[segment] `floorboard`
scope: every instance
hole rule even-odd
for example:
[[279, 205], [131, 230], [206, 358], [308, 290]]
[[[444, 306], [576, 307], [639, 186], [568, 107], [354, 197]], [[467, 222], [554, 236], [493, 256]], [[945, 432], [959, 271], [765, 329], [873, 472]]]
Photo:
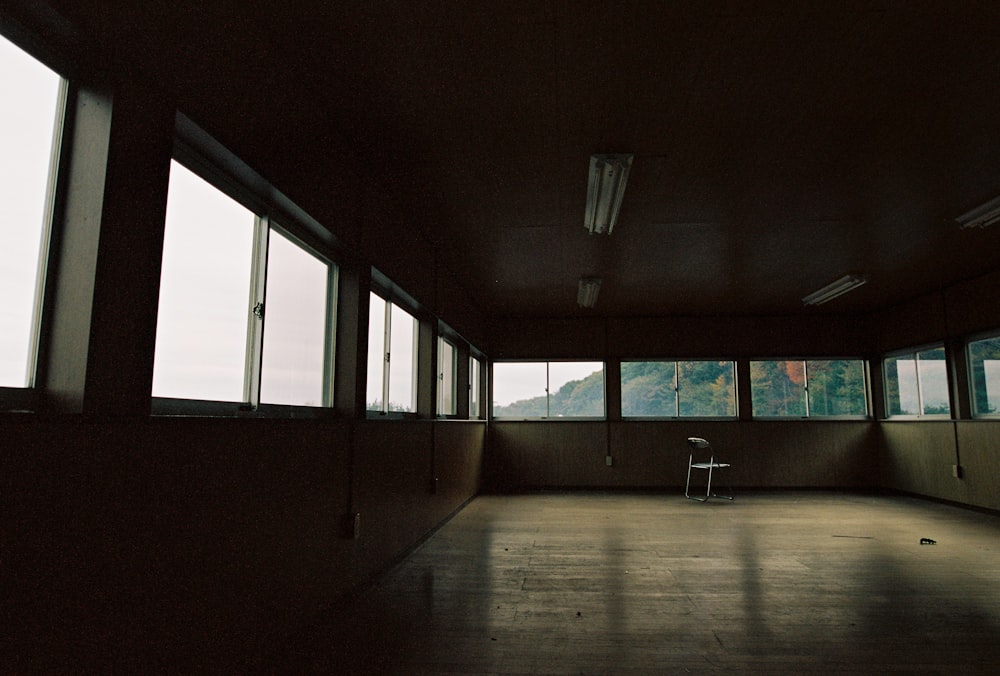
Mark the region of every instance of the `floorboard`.
[[959, 674], [1000, 672], [1000, 517], [912, 498], [817, 492], [769, 492], [739, 495], [735, 501], [691, 502], [675, 494], [553, 493], [478, 497], [396, 568], [346, 606], [333, 610], [280, 654], [275, 670], [350, 673], [486, 674], [813, 673], [849, 674], [883, 672]]

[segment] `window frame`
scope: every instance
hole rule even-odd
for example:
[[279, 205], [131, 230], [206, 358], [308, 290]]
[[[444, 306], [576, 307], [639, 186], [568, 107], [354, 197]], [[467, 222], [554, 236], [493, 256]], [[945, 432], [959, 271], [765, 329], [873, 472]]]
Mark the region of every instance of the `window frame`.
[[[950, 382], [951, 378], [950, 359], [947, 349], [943, 341], [887, 352], [882, 356], [881, 361], [883, 396], [883, 404], [885, 411], [885, 419], [901, 421], [907, 420], [938, 421], [952, 420], [955, 412], [954, 404], [952, 400]], [[949, 410], [947, 413], [924, 413], [924, 403], [919, 365], [920, 361], [919, 356], [922, 353], [941, 350], [945, 357], [942, 361], [945, 365], [946, 392]], [[888, 385], [888, 374], [887, 365], [889, 361], [908, 356], [913, 357], [915, 365], [915, 384], [919, 411], [915, 413], [891, 413], [890, 389]]]
[[[443, 335], [439, 335], [437, 343], [437, 354], [436, 395], [436, 404], [435, 413], [438, 418], [458, 418], [458, 365], [459, 349], [455, 342]], [[451, 410], [444, 410], [446, 393], [450, 398]], [[446, 349], [450, 349], [450, 364], [446, 365], [444, 353]], [[450, 379], [446, 378], [450, 372]]]
[[965, 342], [964, 353], [968, 375], [969, 403], [970, 414], [973, 419], [990, 420], [1000, 419], [1000, 406], [995, 412], [979, 413], [977, 403], [976, 376], [973, 364], [972, 347], [974, 343], [995, 340], [1000, 340], [1000, 330], [978, 333], [968, 336]]
[[29, 412], [37, 409], [40, 398], [38, 383], [43, 378], [45, 341], [51, 290], [50, 278], [53, 273], [52, 258], [56, 240], [59, 236], [58, 216], [61, 210], [71, 144], [67, 136], [74, 122], [72, 101], [76, 94], [68, 62], [63, 64], [56, 54], [49, 53], [33, 34], [18, 30], [19, 26], [2, 23], [0, 27], [0, 38], [51, 72], [59, 80], [51, 132], [45, 192], [43, 200], [41, 228], [28, 331], [28, 351], [26, 357], [24, 386], [0, 386], [0, 411]]
[[[247, 263], [250, 267], [250, 292], [247, 308], [246, 346], [243, 375], [244, 381], [241, 401], [220, 401], [205, 399], [152, 396], [151, 409], [155, 416], [267, 417], [284, 418], [324, 418], [334, 416], [334, 390], [336, 359], [337, 303], [339, 284], [339, 266], [335, 248], [314, 235], [319, 225], [300, 209], [178, 113], [178, 132], [172, 160], [230, 199], [254, 214], [253, 251]], [[326, 265], [327, 273], [325, 334], [323, 348], [322, 405], [263, 403], [260, 398], [264, 342], [267, 319], [266, 307], [268, 250], [271, 232], [277, 232], [293, 244]], [[262, 305], [262, 317], [254, 316], [257, 303]], [[206, 148], [214, 155], [210, 160], [203, 152]], [[217, 155], [220, 159], [219, 163], [212, 162]]]
[[[380, 409], [368, 408], [367, 393], [365, 404], [366, 419], [401, 419], [418, 417], [418, 407], [420, 366], [420, 320], [417, 312], [411, 310], [416, 304], [408, 302], [397, 293], [386, 290], [383, 285], [373, 283], [369, 296], [378, 296], [384, 303], [383, 344]], [[414, 328], [411, 349], [412, 359], [410, 393], [412, 409], [408, 410], [389, 410], [390, 397], [389, 393], [392, 381], [391, 370], [392, 312], [393, 308], [398, 308], [412, 318]], [[366, 392], [372, 374], [368, 372], [366, 382]], [[372, 346], [368, 344], [369, 354]], [[369, 317], [371, 311], [369, 306]]]
[[[848, 420], [865, 420], [872, 419], [870, 375], [867, 360], [859, 357], [810, 357], [804, 358], [797, 357], [793, 358], [784, 358], [752, 359], [748, 360], [748, 368], [750, 372], [750, 388], [749, 392], [750, 400], [751, 416], [753, 420], [768, 421], [812, 420], [825, 421]], [[842, 361], [857, 362], [861, 365], [864, 391], [862, 393], [866, 413], [860, 414], [817, 415], [812, 413], [813, 404], [811, 400], [809, 384], [810, 380], [809, 369], [809, 362], [831, 362]], [[802, 392], [805, 414], [801, 415], [759, 415], [753, 412], [754, 399], [753, 376], [753, 364], [760, 362], [802, 362], [803, 378]]]
[[469, 393], [468, 416], [470, 420], [479, 420], [483, 419], [484, 410], [482, 393], [483, 391], [483, 375], [486, 371], [485, 359], [476, 353], [470, 353], [469, 358], [469, 374], [467, 384]]
[[[675, 415], [627, 415], [624, 409], [624, 401], [620, 401], [622, 419], [634, 421], [679, 420], [717, 420], [724, 421], [737, 420], [739, 416], [738, 363], [736, 359], [657, 359], [630, 358], [619, 360], [619, 375], [621, 371], [621, 365], [628, 363], [654, 363], [673, 364], [674, 369], [673, 374], [672, 390], [674, 394], [674, 407]], [[727, 362], [731, 364], [732, 372], [732, 397], [733, 415], [682, 415], [682, 399], [680, 383], [680, 363], [698, 363], [713, 362]], [[624, 382], [620, 382], [620, 398], [624, 396]]]
[[[511, 359], [493, 360], [490, 365], [490, 380], [488, 413], [490, 420], [505, 421], [525, 420], [532, 421], [588, 421], [607, 420], [607, 377], [608, 369], [606, 360], [584, 359], [529, 359], [525, 360]], [[497, 416], [495, 412], [494, 389], [496, 382], [494, 370], [498, 364], [545, 364], [546, 381], [544, 390], [546, 398], [546, 416]], [[585, 363], [601, 364], [601, 377], [602, 403], [603, 413], [599, 416], [570, 416], [552, 415], [551, 408], [551, 397], [555, 394], [551, 390], [551, 364], [583, 364]]]

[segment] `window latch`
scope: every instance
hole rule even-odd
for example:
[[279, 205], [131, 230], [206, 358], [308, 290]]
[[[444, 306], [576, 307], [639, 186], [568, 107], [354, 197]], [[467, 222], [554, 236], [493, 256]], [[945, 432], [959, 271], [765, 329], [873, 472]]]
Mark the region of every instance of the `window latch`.
[[258, 319], [263, 320], [264, 314], [264, 305], [261, 301], [255, 304], [252, 310], [252, 312]]

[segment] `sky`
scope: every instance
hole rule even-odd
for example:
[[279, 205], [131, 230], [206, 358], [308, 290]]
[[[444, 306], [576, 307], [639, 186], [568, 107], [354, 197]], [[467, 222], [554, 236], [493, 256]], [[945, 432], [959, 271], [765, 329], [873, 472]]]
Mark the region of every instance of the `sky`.
[[158, 315], [153, 387], [153, 396], [224, 401], [244, 401], [248, 323], [251, 310], [258, 301], [264, 302], [263, 337], [260, 401], [266, 403], [322, 406], [329, 265], [271, 228], [268, 243], [265, 298], [251, 292], [256, 215], [178, 163], [171, 163]]
[[0, 205], [4, 206], [0, 226], [4, 243], [0, 250], [0, 287], [5, 295], [0, 307], [0, 386], [23, 387], [30, 385], [28, 378], [33, 330], [33, 309], [47, 203], [48, 182], [61, 80], [57, 75], [0, 36], [0, 79], [3, 94], [0, 98]]
[[548, 365], [548, 389], [553, 395], [566, 383], [572, 380], [579, 380], [604, 368], [602, 362], [554, 362], [495, 362], [493, 366], [493, 405], [504, 406], [513, 402], [544, 395], [546, 391], [546, 369]]

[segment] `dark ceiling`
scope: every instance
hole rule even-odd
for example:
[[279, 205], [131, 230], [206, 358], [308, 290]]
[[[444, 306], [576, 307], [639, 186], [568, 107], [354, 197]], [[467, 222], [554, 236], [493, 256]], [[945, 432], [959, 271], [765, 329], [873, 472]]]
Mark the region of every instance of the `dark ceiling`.
[[[345, 171], [340, 157], [323, 158], [324, 138], [349, 138], [374, 180], [391, 188], [435, 249], [440, 265], [462, 280], [469, 295], [491, 315], [640, 315], [867, 311], [998, 269], [1000, 228], [962, 230], [953, 219], [1000, 194], [1000, 4], [991, 1], [725, 2], [456, 1], [116, 2], [58, 0], [53, 3], [119, 56], [162, 81], [191, 116], [212, 131], [227, 129], [223, 142], [266, 139], [246, 151], [266, 165], [276, 153], [299, 158], [314, 172]], [[626, 151], [636, 154], [618, 223], [611, 236], [589, 235], [582, 225], [589, 155]], [[818, 309], [803, 308], [802, 296], [847, 273], [867, 273], [869, 284]], [[605, 280], [595, 310], [576, 307], [576, 282], [581, 275], [599, 275]]]

